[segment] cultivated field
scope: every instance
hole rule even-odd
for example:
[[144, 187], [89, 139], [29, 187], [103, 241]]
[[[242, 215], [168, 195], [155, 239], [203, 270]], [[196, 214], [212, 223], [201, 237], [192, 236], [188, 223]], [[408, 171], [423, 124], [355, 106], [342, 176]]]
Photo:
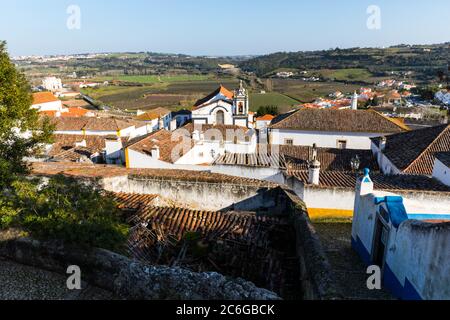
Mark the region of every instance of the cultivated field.
[[274, 85], [274, 91], [279, 92], [305, 103], [314, 101], [317, 97], [325, 97], [332, 93], [336, 91], [340, 91], [344, 93], [350, 93], [357, 90], [362, 86], [358, 85], [353, 85], [337, 82], [308, 82], [300, 80], [282, 79], [278, 79], [273, 81]]
[[273, 92], [262, 94], [256, 93], [250, 94], [250, 109], [256, 112], [260, 106], [277, 106], [280, 112], [286, 112], [291, 110], [293, 106], [297, 105], [300, 103], [299, 101], [279, 93]]

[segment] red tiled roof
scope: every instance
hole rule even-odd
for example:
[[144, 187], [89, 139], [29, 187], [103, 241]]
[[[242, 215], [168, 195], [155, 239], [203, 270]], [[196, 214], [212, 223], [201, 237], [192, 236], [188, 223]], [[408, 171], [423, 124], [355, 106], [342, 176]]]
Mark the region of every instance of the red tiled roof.
[[230, 100], [234, 98], [234, 93], [230, 91], [223, 86], [221, 85], [219, 88], [204, 98], [201, 99], [197, 101], [194, 105], [194, 109], [197, 109], [212, 99], [216, 96], [220, 94], [224, 96], [228, 99], [230, 99]]
[[171, 111], [167, 109], [159, 107], [148, 111], [145, 113], [137, 117], [138, 120], [145, 121], [149, 121], [161, 118], [171, 113]]
[[58, 101], [60, 100], [56, 97], [50, 92], [40, 92], [36, 93], [33, 93], [33, 105]]
[[[163, 129], [146, 136], [145, 138], [141, 139], [134, 143], [129, 144], [127, 147], [132, 150], [138, 152], [145, 154], [150, 155], [153, 148], [157, 147], [159, 148], [160, 156], [159, 160], [166, 161], [164, 162], [174, 163], [180, 157], [186, 154], [192, 148], [193, 144], [191, 140], [191, 136], [187, 135], [183, 140], [181, 136], [176, 133], [177, 132], [183, 134], [183, 131], [171, 132]], [[188, 143], [183, 145], [183, 147], [178, 149], [179, 153], [174, 155], [173, 152], [176, 152], [175, 148], [182, 143], [186, 141], [187, 138]], [[178, 137], [178, 140], [172, 140]]]
[[[435, 157], [437, 153], [450, 151], [450, 125], [443, 125], [432, 127], [394, 135], [388, 136], [385, 149], [383, 153], [398, 169], [405, 173], [412, 174], [417, 174], [432, 175], [434, 165]], [[380, 138], [376, 138], [372, 140], [376, 145], [379, 145]]]
[[265, 115], [261, 117], [256, 118], [256, 121], [272, 121], [275, 117], [275, 116], [268, 114], [266, 115]]
[[272, 121], [271, 129], [286, 129], [295, 130], [335, 132], [360, 132], [383, 133], [398, 133], [407, 130], [406, 126], [402, 126], [395, 122], [374, 111], [368, 110], [343, 110], [321, 109], [302, 108], [293, 112], [279, 116]]
[[[394, 175], [390, 176], [376, 173], [371, 175], [371, 178], [374, 183], [374, 188], [378, 190], [391, 191], [410, 191], [433, 192], [448, 192], [450, 196], [450, 187], [446, 186], [435, 179], [426, 176], [414, 175]], [[320, 182], [318, 186], [312, 186], [310, 187], [325, 188], [337, 188], [354, 189], [356, 185], [356, 175], [354, 172], [332, 171], [324, 171], [320, 173]], [[291, 171], [287, 174], [300, 180], [303, 184], [308, 185], [309, 177], [308, 171], [303, 170], [299, 171]]]

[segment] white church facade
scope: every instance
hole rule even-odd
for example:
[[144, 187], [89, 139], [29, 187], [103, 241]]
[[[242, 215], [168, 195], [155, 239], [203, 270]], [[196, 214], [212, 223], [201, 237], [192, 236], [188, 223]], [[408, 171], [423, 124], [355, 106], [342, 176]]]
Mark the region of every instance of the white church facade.
[[194, 125], [204, 124], [207, 125], [231, 125], [249, 128], [253, 128], [254, 124], [253, 114], [249, 112], [249, 99], [247, 90], [243, 86], [243, 84], [241, 80], [240, 88], [233, 92], [221, 86], [215, 91], [206, 97], [196, 102], [192, 112], [192, 121]]

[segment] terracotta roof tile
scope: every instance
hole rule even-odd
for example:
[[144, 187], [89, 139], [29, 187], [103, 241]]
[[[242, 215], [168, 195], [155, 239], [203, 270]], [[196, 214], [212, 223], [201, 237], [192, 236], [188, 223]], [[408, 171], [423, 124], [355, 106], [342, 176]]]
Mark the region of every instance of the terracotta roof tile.
[[230, 91], [223, 86], [221, 86], [213, 92], [207, 96], [197, 101], [194, 105], [194, 109], [197, 109], [201, 107], [215, 97], [219, 95], [221, 95], [225, 97], [226, 99], [230, 100], [234, 98], [234, 93]]
[[171, 111], [167, 109], [159, 107], [148, 111], [141, 115], [137, 117], [137, 120], [144, 121], [149, 121], [161, 118], [171, 113]]
[[101, 178], [123, 176], [137, 177], [147, 179], [159, 179], [179, 181], [189, 181], [215, 183], [233, 184], [240, 185], [255, 186], [263, 188], [271, 188], [279, 186], [270, 182], [253, 179], [243, 178], [220, 174], [214, 174], [207, 171], [169, 170], [171, 169], [128, 169], [120, 166], [104, 165], [93, 165], [74, 163], [69, 164], [65, 163], [32, 163], [32, 174], [47, 176], [61, 174], [73, 177], [88, 178]]
[[52, 102], [59, 101], [60, 101], [57, 97], [52, 94], [54, 93], [48, 92], [39, 92], [37, 93], [33, 93], [33, 105]]
[[[383, 153], [398, 169], [405, 173], [416, 174], [432, 175], [434, 164], [436, 154], [440, 152], [450, 152], [450, 125], [442, 125], [434, 127], [388, 136], [385, 149]], [[372, 141], [377, 145], [379, 145], [380, 138], [376, 138]]]
[[[158, 147], [160, 151], [160, 160], [171, 163], [173, 163], [192, 149], [193, 145], [190, 134], [184, 135], [183, 131], [179, 131], [171, 132], [163, 129], [148, 135], [141, 139], [136, 139], [136, 142], [133, 142], [127, 145], [128, 148], [134, 151], [142, 153], [147, 155], [151, 155], [152, 149]], [[183, 148], [179, 148], [179, 154], [173, 154], [173, 152], [176, 152], [176, 147], [182, 143], [184, 143]], [[177, 135], [177, 132], [183, 134], [182, 136]], [[177, 138], [178, 136], [178, 140], [172, 140]], [[185, 137], [183, 141], [183, 135]]]
[[[394, 175], [390, 176], [377, 173], [371, 175], [371, 179], [374, 181], [374, 189], [388, 191], [410, 191], [433, 192], [448, 192], [450, 196], [450, 187], [446, 186], [435, 179], [426, 176], [414, 175]], [[356, 185], [356, 174], [352, 172], [334, 171], [325, 171], [320, 173], [320, 182], [319, 186], [312, 186], [310, 187], [325, 188], [337, 188], [354, 189]], [[303, 171], [290, 171], [288, 174], [298, 179], [304, 184], [308, 184], [308, 171], [301, 170]]]
[[374, 111], [368, 110], [347, 110], [317, 109], [303, 108], [290, 113], [279, 116], [272, 121], [271, 129], [283, 129], [313, 131], [323, 131], [327, 132], [331, 131], [340, 132], [353, 132], [390, 133], [397, 133], [405, 131], [407, 127], [401, 126], [380, 114]]

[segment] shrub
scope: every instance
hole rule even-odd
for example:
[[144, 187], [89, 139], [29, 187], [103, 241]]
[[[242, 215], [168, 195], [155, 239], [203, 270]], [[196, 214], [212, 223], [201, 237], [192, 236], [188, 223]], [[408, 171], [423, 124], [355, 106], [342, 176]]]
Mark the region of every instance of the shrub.
[[120, 251], [128, 236], [128, 227], [120, 221], [119, 211], [113, 199], [101, 193], [100, 189], [96, 188], [73, 179], [61, 176], [55, 176], [45, 183], [40, 180], [17, 180], [12, 185], [12, 195], [8, 197], [10, 205], [8, 210], [4, 213], [0, 211], [0, 221], [3, 221], [1, 227], [19, 227], [25, 230], [34, 238], [46, 240], [62, 240], [66, 243], [92, 247], [99, 247], [116, 251]]

